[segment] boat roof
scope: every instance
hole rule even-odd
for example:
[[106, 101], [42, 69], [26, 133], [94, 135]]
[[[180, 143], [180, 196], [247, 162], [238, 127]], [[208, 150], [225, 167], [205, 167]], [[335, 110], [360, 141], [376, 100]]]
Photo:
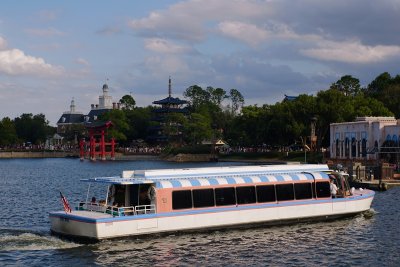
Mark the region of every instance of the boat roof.
[[306, 181], [321, 180], [330, 180], [326, 173], [330, 169], [325, 165], [266, 165], [264, 166], [241, 166], [219, 167], [199, 168], [177, 169], [146, 170], [130, 171], [123, 171], [121, 177], [100, 177], [87, 179], [83, 179], [82, 181], [102, 183], [128, 185], [129, 184], [154, 184], [158, 188], [174, 188], [187, 187], [236, 184], [250, 184], [274, 182]]

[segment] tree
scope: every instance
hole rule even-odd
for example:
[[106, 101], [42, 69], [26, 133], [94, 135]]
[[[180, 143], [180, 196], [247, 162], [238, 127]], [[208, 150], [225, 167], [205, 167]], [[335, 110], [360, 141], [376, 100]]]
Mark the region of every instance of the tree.
[[228, 97], [225, 90], [221, 88], [218, 88], [214, 89], [213, 87], [209, 86], [208, 88], [207, 86], [207, 91], [210, 95], [210, 101], [214, 104], [218, 106], [220, 106], [223, 100], [227, 98], [229, 98]]
[[127, 120], [128, 126], [129, 124], [129, 129], [126, 133], [127, 140], [143, 139], [143, 140], [147, 139], [148, 129], [150, 125], [151, 118], [151, 114], [153, 109], [152, 105], [147, 107], [137, 107], [131, 110], [124, 110]]
[[339, 91], [343, 93], [346, 96], [354, 96], [361, 92], [361, 88], [359, 79], [355, 78], [350, 75], [346, 75], [341, 77], [342, 78], [331, 85], [330, 89], [334, 89]]
[[108, 131], [108, 135], [115, 138], [117, 140], [122, 143], [127, 140], [126, 133], [129, 129], [130, 128], [126, 118], [125, 113], [123, 110], [114, 109], [101, 115], [99, 118], [102, 121], [111, 121], [113, 125], [113, 127], [109, 128]]
[[189, 87], [188, 87], [183, 94], [185, 98], [188, 98], [189, 106], [190, 106], [192, 110], [194, 110], [201, 105], [202, 105], [209, 102], [211, 94], [207, 91], [197, 85], [193, 85]]
[[366, 90], [365, 89], [367, 95], [374, 97], [378, 96], [380, 93], [392, 83], [392, 79], [391, 75], [387, 72], [384, 72], [376, 77], [367, 87]]
[[120, 100], [121, 105], [122, 103], [122, 108], [125, 109], [131, 110], [135, 107], [136, 103], [136, 102], [132, 96], [130, 95], [124, 95]]
[[191, 113], [189, 119], [185, 125], [184, 123], [185, 136], [184, 136], [186, 141], [191, 144], [194, 145], [201, 143], [204, 140], [211, 139], [212, 135], [211, 121], [208, 117], [198, 113]]
[[17, 135], [14, 123], [13, 122], [10, 118], [6, 117], [0, 121], [0, 144], [1, 146], [5, 146], [9, 145], [14, 144], [17, 142]]
[[231, 112], [234, 113], [239, 111], [239, 108], [243, 107], [244, 103], [244, 98], [240, 92], [236, 89], [232, 89], [230, 90], [230, 94], [229, 96], [231, 100], [232, 105], [231, 108]]
[[14, 119], [15, 128], [19, 139], [23, 142], [31, 142], [35, 144], [41, 143], [45, 141], [48, 135], [54, 134], [55, 130], [53, 127], [49, 126], [49, 121], [46, 119], [44, 114], [40, 114], [34, 115], [30, 113], [24, 113], [19, 117]]
[[369, 84], [365, 91], [366, 95], [374, 98], [380, 101], [394, 114], [396, 118], [400, 118], [400, 75], [395, 76], [397, 77], [392, 78], [389, 73], [385, 72], [381, 74], [376, 78]]

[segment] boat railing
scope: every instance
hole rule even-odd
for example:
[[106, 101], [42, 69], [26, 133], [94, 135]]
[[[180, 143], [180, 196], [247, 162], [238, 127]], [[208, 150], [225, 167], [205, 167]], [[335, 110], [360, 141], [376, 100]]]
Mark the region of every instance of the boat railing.
[[107, 208], [106, 206], [101, 204], [88, 202], [79, 202], [79, 203], [76, 209], [79, 210], [93, 211], [98, 212], [105, 212]]
[[155, 205], [147, 205], [129, 206], [125, 207], [107, 206], [100, 204], [88, 202], [79, 202], [79, 203], [76, 209], [79, 210], [91, 211], [96, 212], [100, 212], [110, 214], [114, 216], [130, 216], [135, 215], [152, 214], [156, 213], [156, 210]]
[[140, 214], [151, 214], [156, 213], [156, 209], [154, 204], [150, 204], [152, 205], [141, 205], [135, 206], [135, 214], [139, 215]]

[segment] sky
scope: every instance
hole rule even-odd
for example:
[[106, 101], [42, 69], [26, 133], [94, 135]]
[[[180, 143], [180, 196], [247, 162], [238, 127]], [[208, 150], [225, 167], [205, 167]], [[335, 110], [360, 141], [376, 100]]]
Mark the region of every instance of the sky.
[[400, 74], [400, 0], [338, 0], [332, 1], [310, 0], [189, 0], [185, 1], [159, 0], [136, 1], [128, 0], [109, 1], [103, 0], [70, 1], [48, 0], [2, 0], [0, 11], [0, 119], [7, 117], [13, 119], [24, 113], [38, 114], [43, 113], [53, 127], [74, 98], [77, 111], [88, 114], [91, 104], [97, 104], [103, 84], [107, 83], [114, 101], [118, 102], [123, 95], [131, 94], [139, 106], [146, 106], [168, 95], [168, 79], [171, 75], [173, 96], [183, 98], [183, 91], [192, 85], [219, 87], [228, 91], [233, 88], [241, 92], [247, 105], [273, 104], [283, 99], [284, 95], [315, 94], [319, 91], [327, 89], [344, 75], [350, 75], [359, 79], [362, 86], [366, 86], [381, 73], [388, 72], [393, 76]]

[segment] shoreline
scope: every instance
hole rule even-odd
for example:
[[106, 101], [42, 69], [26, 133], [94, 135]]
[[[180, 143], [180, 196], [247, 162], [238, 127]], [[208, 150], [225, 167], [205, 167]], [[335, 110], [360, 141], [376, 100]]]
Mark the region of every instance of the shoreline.
[[[140, 154], [134, 155], [127, 155], [120, 153], [116, 153], [115, 160], [120, 161], [135, 161], [139, 160], [160, 161], [183, 162], [208, 162], [212, 161], [227, 162], [240, 162], [249, 163], [272, 164], [291, 164], [291, 162], [284, 161], [272, 158], [270, 159], [262, 158], [258, 159], [234, 158], [225, 158], [227, 157], [219, 158], [214, 156], [216, 155], [204, 154], [181, 154], [165, 156], [157, 155]], [[11, 159], [54, 158], [79, 158], [79, 153], [70, 151], [69, 152], [59, 151], [10, 151], [6, 152], [2, 151], [4, 152], [0, 152], [0, 159]], [[112, 159], [108, 158], [105, 160], [108, 161]], [[96, 161], [101, 161], [101, 159], [96, 159]], [[90, 159], [85, 158], [86, 161]]]

